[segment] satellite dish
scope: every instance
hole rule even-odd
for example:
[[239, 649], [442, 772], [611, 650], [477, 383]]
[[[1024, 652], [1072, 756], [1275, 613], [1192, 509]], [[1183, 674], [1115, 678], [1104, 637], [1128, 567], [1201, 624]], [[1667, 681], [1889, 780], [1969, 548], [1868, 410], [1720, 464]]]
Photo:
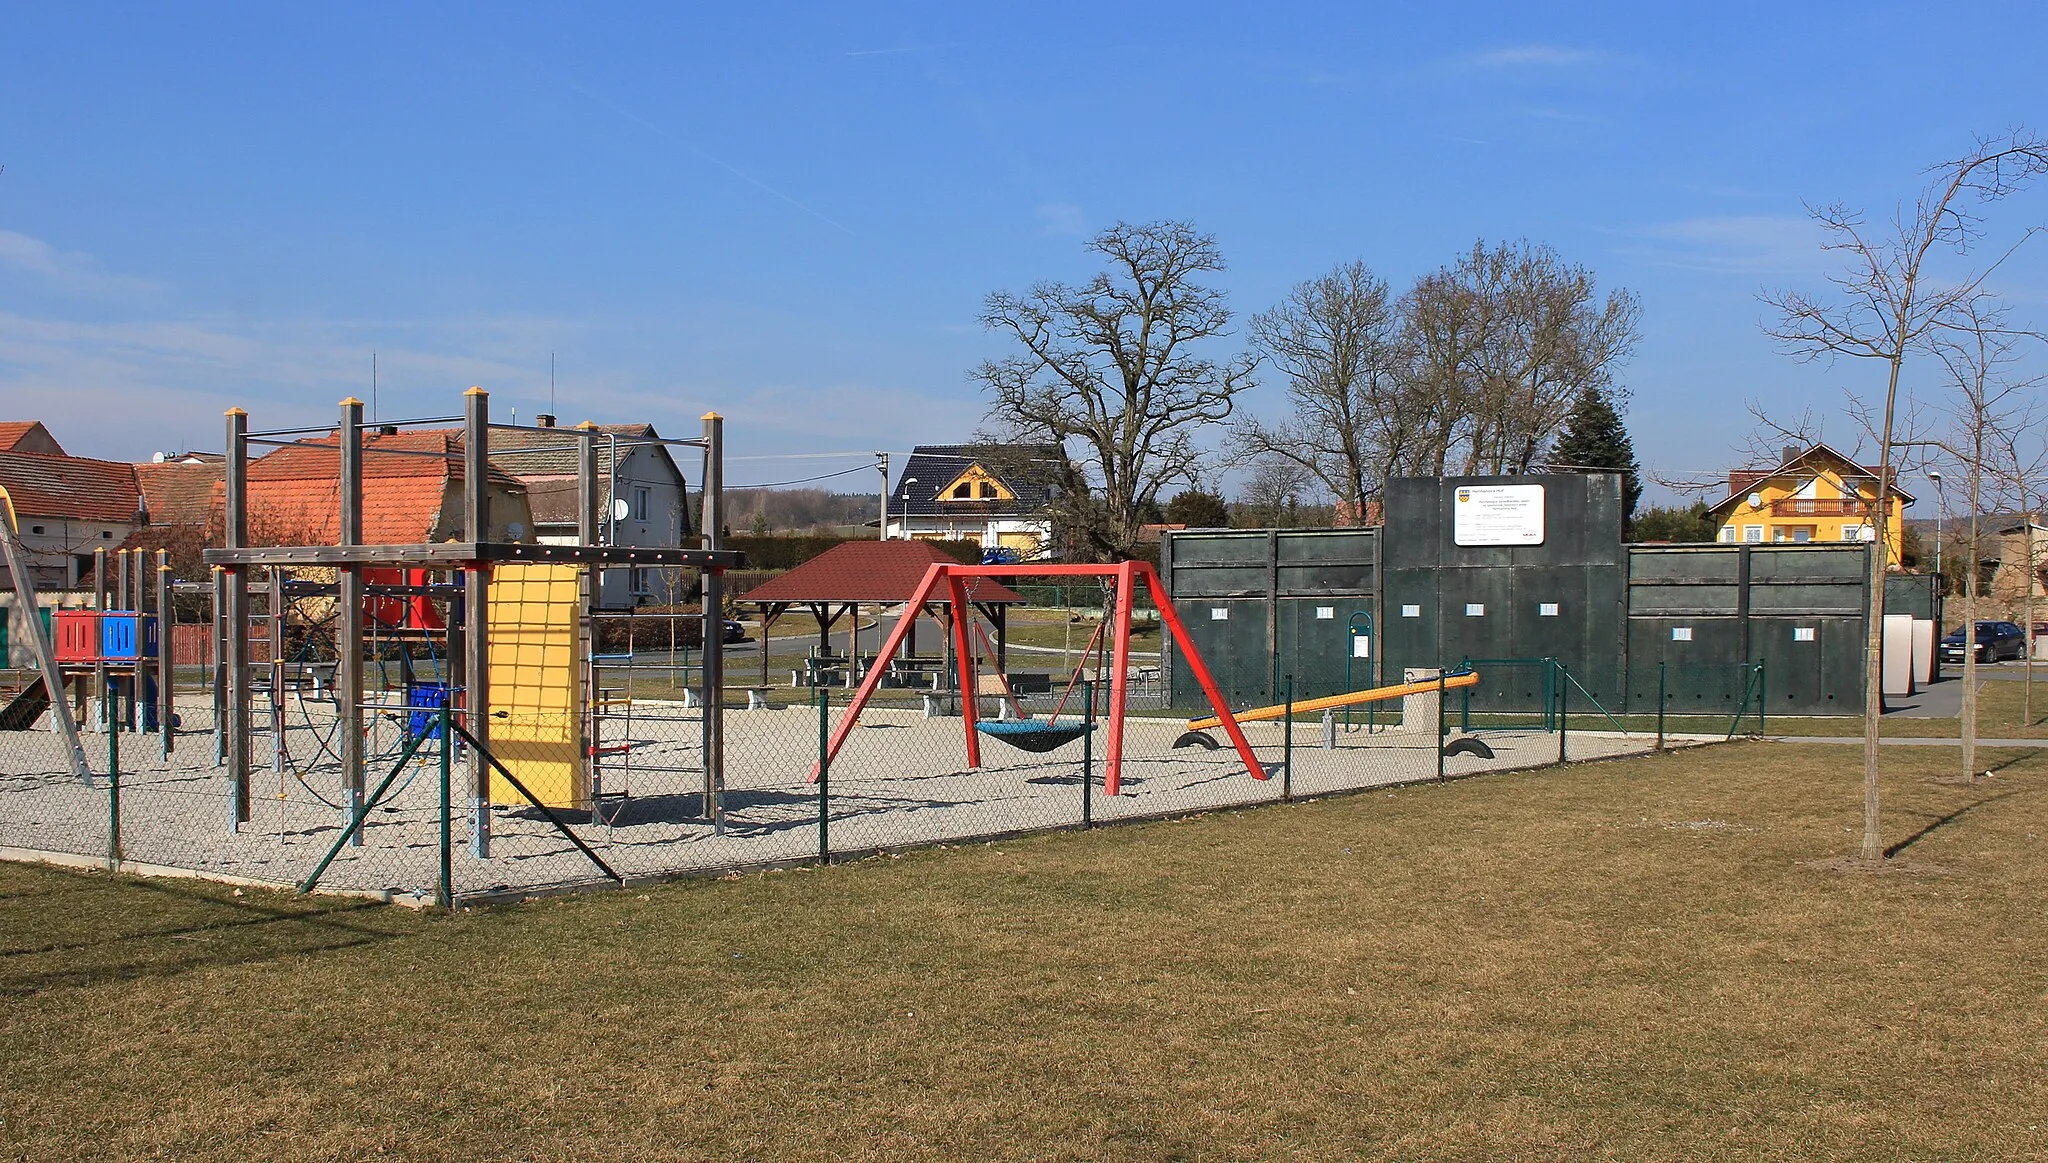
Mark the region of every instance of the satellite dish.
[[614, 498], [611, 508], [613, 518], [617, 520], [623, 520], [628, 517], [630, 510], [628, 502], [622, 498]]
[[516, 522], [509, 523], [506, 530], [509, 538], [514, 541], [522, 540], [526, 532], [525, 526], [522, 523]]
[[1762, 504], [1762, 497], [1760, 493], [1756, 492], [1752, 492], [1748, 497], [1748, 503], [1752, 509], [1760, 508]]

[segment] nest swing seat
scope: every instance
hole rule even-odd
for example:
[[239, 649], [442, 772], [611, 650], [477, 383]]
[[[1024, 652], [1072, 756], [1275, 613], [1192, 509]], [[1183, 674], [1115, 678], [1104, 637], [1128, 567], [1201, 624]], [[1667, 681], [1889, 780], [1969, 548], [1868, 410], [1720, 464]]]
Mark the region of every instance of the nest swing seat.
[[1094, 729], [1094, 723], [1082, 722], [1059, 723], [1054, 721], [1030, 719], [1011, 720], [981, 720], [976, 723], [977, 731], [1024, 751], [1036, 753], [1049, 752], [1089, 733]]

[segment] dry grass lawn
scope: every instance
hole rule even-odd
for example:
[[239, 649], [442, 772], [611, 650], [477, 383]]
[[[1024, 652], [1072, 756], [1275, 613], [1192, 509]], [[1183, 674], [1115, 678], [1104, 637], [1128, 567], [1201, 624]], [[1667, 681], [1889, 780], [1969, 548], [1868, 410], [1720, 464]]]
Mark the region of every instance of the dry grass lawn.
[[439, 917], [355, 904], [0, 865], [0, 1156], [24, 1159], [1381, 1159], [2022, 1159], [2048, 1156], [2048, 958], [2044, 960], [2048, 758], [1992, 753], [2006, 765], [1978, 786], [1945, 785], [1942, 754], [1887, 754], [1888, 817], [1902, 869], [1876, 875], [1827, 864], [1854, 850], [1859, 822], [1858, 759], [1839, 747], [1741, 743], [1701, 751], [884, 858], [822, 871], [791, 871], [594, 895]]

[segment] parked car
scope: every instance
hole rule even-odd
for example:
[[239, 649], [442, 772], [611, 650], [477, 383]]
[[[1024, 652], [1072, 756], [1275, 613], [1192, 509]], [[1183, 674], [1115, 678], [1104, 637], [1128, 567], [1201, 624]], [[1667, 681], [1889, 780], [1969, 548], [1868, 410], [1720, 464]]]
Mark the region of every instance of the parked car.
[[741, 622], [726, 618], [723, 622], [723, 642], [727, 644], [741, 643], [748, 640], [745, 626]]
[[[1976, 622], [1976, 645], [1978, 662], [1987, 662], [2024, 658], [2027, 648], [2026, 635], [2018, 624], [2007, 621], [1986, 621]], [[1942, 663], [1960, 664], [1964, 662], [1966, 653], [1965, 628], [1960, 627], [1941, 640], [1939, 647], [1939, 658]]]

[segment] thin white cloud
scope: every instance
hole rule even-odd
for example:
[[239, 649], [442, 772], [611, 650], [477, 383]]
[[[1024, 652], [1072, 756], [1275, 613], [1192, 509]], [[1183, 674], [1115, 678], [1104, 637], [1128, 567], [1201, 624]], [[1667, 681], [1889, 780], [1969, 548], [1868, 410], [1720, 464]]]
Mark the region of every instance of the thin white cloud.
[[1799, 216], [1750, 215], [1697, 217], [1650, 225], [1633, 232], [1642, 242], [1625, 249], [1654, 264], [1714, 273], [1750, 276], [1804, 274], [1824, 265], [1820, 233], [1812, 220]]
[[1041, 224], [1043, 234], [1055, 236], [1080, 236], [1087, 232], [1086, 218], [1081, 207], [1070, 203], [1054, 202], [1039, 205], [1034, 211]]
[[65, 293], [94, 297], [128, 297], [153, 291], [156, 286], [145, 279], [103, 272], [90, 256], [79, 252], [63, 251], [40, 239], [14, 231], [0, 230], [0, 266], [29, 275], [52, 289]]
[[1521, 117], [1570, 124], [1610, 124], [1612, 119], [1601, 115], [1582, 113], [1550, 107], [1522, 107], [1516, 111]]
[[953, 48], [958, 46], [952, 43], [923, 45], [910, 45], [898, 47], [846, 51], [845, 56], [852, 57], [882, 56], [910, 54], [929, 52]]
[[331, 419], [335, 402], [347, 394], [369, 399], [372, 350], [382, 357], [385, 414], [391, 416], [395, 401], [430, 390], [449, 399], [472, 383], [528, 396], [544, 390], [547, 367], [518, 365], [467, 353], [506, 349], [502, 337], [525, 329], [522, 323], [488, 324], [473, 332], [433, 336], [440, 346], [378, 344], [345, 338], [318, 321], [243, 327], [230, 324], [182, 320], [82, 322], [0, 312], [0, 398], [6, 399], [5, 419], [44, 419], [70, 451], [83, 455], [129, 457], [168, 447], [207, 448], [220, 444], [220, 412], [229, 405], [247, 407], [264, 427]]
[[1581, 66], [1598, 63], [1606, 59], [1605, 54], [1595, 50], [1548, 44], [1528, 44], [1497, 49], [1475, 54], [1467, 62], [1475, 67], [1500, 69], [1515, 68], [1560, 68]]

